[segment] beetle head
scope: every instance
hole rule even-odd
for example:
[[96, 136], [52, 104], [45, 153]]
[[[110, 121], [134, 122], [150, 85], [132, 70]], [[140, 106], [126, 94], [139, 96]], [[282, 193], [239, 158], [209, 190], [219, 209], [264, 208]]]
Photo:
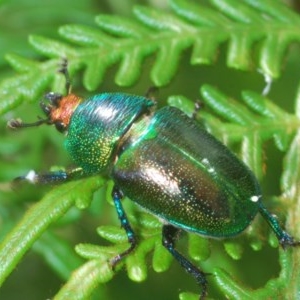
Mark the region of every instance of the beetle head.
[[54, 124], [57, 130], [61, 132], [65, 132], [66, 131], [70, 121], [70, 119], [74, 111], [80, 102], [81, 98], [73, 94], [69, 94], [66, 96], [57, 93], [51, 92], [45, 95], [44, 97], [47, 102], [44, 101], [40, 102], [40, 105], [47, 118], [45, 123], [50, 124]]
[[46, 116], [46, 119], [39, 118], [39, 120], [35, 122], [31, 123], [23, 123], [21, 119], [14, 119], [8, 122], [8, 127], [15, 129], [27, 127], [33, 127], [38, 126], [43, 124], [54, 125], [58, 131], [63, 132], [67, 130], [71, 117], [74, 111], [82, 99], [79, 97], [71, 93], [71, 88], [68, 70], [67, 69], [67, 60], [63, 60], [61, 67], [59, 71], [61, 73], [64, 75], [66, 82], [66, 89], [68, 95], [64, 96], [58, 93], [52, 92], [47, 93], [44, 97], [45, 101], [41, 101], [40, 104], [41, 108]]

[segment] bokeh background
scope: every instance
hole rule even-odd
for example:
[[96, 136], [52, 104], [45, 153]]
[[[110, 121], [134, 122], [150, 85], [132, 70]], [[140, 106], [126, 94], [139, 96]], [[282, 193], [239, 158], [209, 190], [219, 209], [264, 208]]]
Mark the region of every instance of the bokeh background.
[[[25, 57], [40, 60], [44, 60], [28, 43], [28, 36], [32, 34], [61, 39], [57, 32], [59, 26], [74, 23], [95, 26], [94, 17], [100, 14], [111, 14], [132, 17], [132, 7], [136, 4], [151, 6], [164, 10], [169, 10], [167, 0], [79, 0], [75, 1], [45, 0], [0, 0], [0, 81], [15, 74], [4, 58], [6, 53], [16, 53]], [[0, 119], [0, 239], [4, 236], [17, 220], [21, 218], [30, 205], [39, 200], [47, 191], [48, 187], [23, 187], [13, 191], [9, 188], [9, 182], [16, 176], [26, 173], [29, 169], [46, 170], [53, 165], [68, 165], [70, 161], [62, 146], [63, 137], [54, 130], [42, 127], [34, 130], [15, 133], [6, 129], [6, 122], [13, 116], [24, 116], [28, 120], [35, 120], [40, 113], [38, 105], [23, 105], [12, 114], [8, 113]], [[265, 85], [263, 76], [257, 71], [245, 72], [226, 68], [226, 43], [220, 48], [218, 60], [214, 66], [193, 66], [189, 65], [190, 51], [185, 51], [182, 57], [178, 72], [169, 85], [161, 88], [159, 92], [160, 105], [164, 104], [165, 99], [171, 94], [182, 94], [192, 99], [199, 98], [199, 87], [206, 82], [213, 85], [232, 97], [238, 99], [242, 90], [253, 90], [260, 93]], [[162, 274], [156, 274], [150, 267], [148, 280], [142, 283], [134, 283], [128, 279], [125, 272], [121, 272], [109, 283], [102, 287], [101, 299], [145, 299], [177, 299], [179, 290], [199, 291], [193, 279], [182, 270], [177, 264], [173, 262], [172, 269]], [[34, 300], [51, 298], [64, 282], [47, 264], [39, 254], [37, 245], [27, 255], [0, 290], [0, 299], [27, 299]], [[95, 200], [93, 209], [105, 211], [101, 220], [92, 211], [80, 212], [74, 209], [72, 217], [77, 221], [56, 230], [58, 235], [74, 244], [84, 241], [99, 243], [99, 239], [94, 230], [101, 223], [108, 223], [111, 217], [117, 225], [118, 221], [112, 208]], [[292, 44], [284, 62], [282, 76], [273, 83], [269, 96], [277, 105], [291, 113], [294, 111], [294, 101], [300, 76], [299, 46]], [[267, 279], [278, 274], [279, 270], [277, 250], [267, 247], [258, 254], [247, 248], [244, 259], [232, 263], [246, 271], [240, 281], [245, 281], [255, 288], [264, 284]], [[110, 68], [102, 84], [97, 92], [108, 91], [123, 91], [138, 94], [144, 94], [148, 87], [152, 85], [148, 71], [154, 61], [150, 57], [144, 64], [140, 80], [133, 87], [119, 87], [113, 81], [118, 66]], [[266, 157], [274, 162], [267, 171], [262, 184], [265, 195], [279, 195], [279, 180], [282, 167], [282, 153], [275, 149], [273, 142], [265, 144]], [[73, 89], [84, 95], [90, 94], [82, 88], [80, 75], [73, 79]], [[285, 2], [296, 10], [300, 7], [298, 0]], [[216, 265], [220, 259], [216, 253], [214, 257]], [[223, 297], [216, 292], [216, 298]], [[99, 299], [100, 292], [94, 299]], [[216, 248], [221, 247], [219, 243]]]

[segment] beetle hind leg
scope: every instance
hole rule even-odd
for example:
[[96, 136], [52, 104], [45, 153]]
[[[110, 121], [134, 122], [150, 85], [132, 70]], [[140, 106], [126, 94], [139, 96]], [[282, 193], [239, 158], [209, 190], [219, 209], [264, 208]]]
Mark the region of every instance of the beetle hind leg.
[[207, 293], [207, 283], [206, 276], [207, 274], [200, 270], [195, 266], [175, 249], [175, 244], [176, 236], [179, 231], [180, 230], [171, 225], [164, 225], [162, 231], [162, 243], [163, 245], [173, 256], [187, 272], [191, 274], [196, 280], [198, 285], [202, 287], [202, 291], [200, 295], [200, 300], [202, 300], [206, 297]]
[[276, 217], [269, 212], [263, 205], [260, 201], [260, 203], [259, 210], [264, 219], [268, 222], [271, 228], [275, 234], [279, 242], [283, 249], [285, 249], [288, 247], [295, 247], [300, 246], [300, 241], [295, 240], [292, 236], [282, 229]]
[[125, 231], [130, 245], [128, 249], [114, 257], [111, 261], [112, 268], [115, 269], [115, 267], [119, 261], [120, 261], [134, 250], [136, 246], [136, 238], [133, 230], [132, 229], [121, 202], [121, 201], [123, 197], [123, 194], [115, 185], [112, 192], [112, 195], [115, 207], [122, 227]]

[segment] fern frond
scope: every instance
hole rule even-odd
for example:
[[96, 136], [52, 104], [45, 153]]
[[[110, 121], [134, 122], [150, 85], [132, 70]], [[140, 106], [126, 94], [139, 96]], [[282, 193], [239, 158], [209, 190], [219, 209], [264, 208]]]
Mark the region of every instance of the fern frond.
[[[172, 81], [183, 54], [190, 55], [190, 65], [210, 65], [215, 62], [219, 49], [226, 49], [222, 44], [227, 43], [227, 66], [241, 70], [260, 69], [267, 76], [275, 79], [279, 76], [284, 54], [292, 42], [299, 41], [300, 17], [280, 2], [272, 0], [211, 0], [206, 6], [187, 0], [170, 0], [170, 13], [143, 6], [135, 6], [132, 19], [109, 15], [96, 16], [97, 28], [77, 24], [62, 26], [59, 31], [63, 41], [37, 36], [30, 36], [29, 41], [33, 48], [46, 59], [42, 63], [13, 54], [6, 55], [7, 61], [19, 74], [0, 83], [0, 116], [12, 111], [23, 103], [37, 100], [45, 90], [63, 91], [64, 85], [61, 74], [56, 73], [62, 57], [68, 57], [71, 76], [82, 71], [84, 87], [90, 91], [95, 90], [104, 79], [109, 67], [116, 65], [118, 69], [115, 80], [118, 85], [129, 86], [137, 82], [147, 58], [151, 56], [153, 63], [148, 71], [155, 86], [163, 86]], [[65, 214], [74, 204], [81, 209], [89, 206], [94, 191], [103, 185], [102, 179], [91, 178], [83, 181], [70, 183], [53, 189], [39, 202], [35, 204], [0, 244], [0, 282], [2, 283], [30, 248], [41, 254], [61, 278], [70, 278], [56, 295], [54, 299], [85, 299], [91, 296], [97, 286], [112, 279], [115, 274], [108, 263], [110, 259], [128, 247], [127, 237], [123, 230], [115, 226], [101, 226], [97, 231], [99, 236], [108, 242], [110, 246], [98, 246], [90, 244], [77, 244], [76, 251], [81, 257], [69, 255], [67, 260], [63, 259], [66, 254], [71, 252], [69, 244], [57, 247], [62, 244], [58, 238], [47, 231], [50, 225]], [[209, 85], [204, 85], [199, 92], [207, 107], [196, 117], [203, 120], [208, 129], [229, 145], [237, 143], [241, 145], [240, 156], [261, 180], [264, 170], [263, 147], [266, 141], [273, 139], [277, 148], [285, 153], [284, 170], [281, 179], [281, 196], [276, 198], [290, 208], [287, 214], [287, 228], [299, 238], [300, 232], [297, 222], [300, 211], [297, 201], [300, 197], [299, 188], [300, 137], [299, 133], [300, 91], [297, 99], [296, 114], [288, 113], [261, 95], [250, 91], [243, 91], [240, 98], [244, 103], [231, 98]], [[298, 251], [280, 253], [281, 273], [254, 292], [250, 286], [240, 284], [242, 275], [230, 262], [243, 258], [245, 249], [241, 243], [243, 237], [233, 241], [212, 242], [217, 258], [222, 261], [222, 269], [212, 267], [210, 247], [210, 241], [189, 233], [187, 252], [207, 272], [214, 271], [209, 281], [214, 281], [219, 290], [229, 298], [243, 299], [252, 298], [273, 298], [283, 295], [292, 299], [299, 293], [299, 280], [300, 260]], [[149, 257], [154, 271], [163, 272], [169, 269], [172, 258], [161, 244], [161, 225], [155, 218], [133, 210], [128, 216], [141, 240], [135, 252], [118, 265], [117, 272], [125, 264], [129, 279], [140, 282], [147, 278]], [[266, 244], [260, 236], [261, 229], [255, 223], [250, 226], [248, 234], [243, 235], [252, 249], [259, 250]], [[193, 112], [193, 101], [181, 96], [169, 98], [169, 104], [177, 106], [188, 113]], [[181, 293], [181, 299], [199, 299], [199, 294]], [[274, 235], [268, 237], [269, 244], [274, 247]], [[54, 251], [57, 261], [49, 262]], [[11, 160], [10, 156], [5, 171], [10, 169]], [[1, 138], [0, 149], [7, 139]], [[89, 260], [78, 268], [82, 259]], [[45, 251], [55, 246], [53, 252]]]
[[[0, 112], [2, 114], [22, 103], [22, 101], [34, 99], [48, 86], [56, 87], [54, 75], [61, 57], [68, 57], [73, 74], [84, 68], [83, 83], [88, 90], [95, 90], [103, 80], [107, 68], [119, 62], [119, 68], [115, 80], [118, 85], [129, 86], [136, 82], [140, 75], [140, 71], [146, 57], [155, 54], [155, 61], [150, 73], [153, 83], [157, 86], [163, 86], [170, 82], [176, 72], [180, 58], [186, 49], [192, 48], [191, 65], [212, 64], [221, 44], [228, 42], [227, 66], [243, 70], [248, 70], [254, 67], [261, 69], [264, 74], [274, 78], [279, 77], [282, 58], [289, 44], [300, 39], [299, 27], [300, 21], [299, 16], [279, 2], [275, 6], [274, 1], [265, 0], [261, 1], [212, 0], [209, 7], [182, 0], [170, 0], [170, 6], [174, 12], [168, 13], [147, 7], [136, 6], [133, 11], [137, 20], [125, 19], [118, 16], [100, 15], [95, 19], [99, 29], [78, 25], [67, 25], [60, 28], [59, 33], [68, 43], [61, 42], [38, 36], [31, 36], [29, 42], [38, 52], [48, 58], [49, 62], [39, 63], [26, 61], [11, 55], [7, 57], [9, 63], [24, 74], [3, 82], [0, 86], [0, 94], [11, 95], [1, 103]], [[39, 69], [39, 76], [34, 76], [36, 69]]]
[[[33, 207], [27, 213], [23, 218], [5, 238], [1, 243], [0, 248], [0, 259], [1, 263], [0, 270], [0, 286], [10, 273], [16, 266], [26, 252], [48, 227], [54, 222], [64, 215], [75, 203], [75, 201], [79, 201], [79, 203], [84, 203], [87, 201], [91, 201], [93, 192], [97, 189], [99, 189], [103, 181], [99, 180], [99, 178], [93, 178], [79, 182], [71, 182], [61, 186], [46, 195], [44, 199], [39, 202]], [[82, 195], [78, 196], [84, 190], [86, 190], [85, 198]], [[73, 193], [69, 193], [71, 189]]]

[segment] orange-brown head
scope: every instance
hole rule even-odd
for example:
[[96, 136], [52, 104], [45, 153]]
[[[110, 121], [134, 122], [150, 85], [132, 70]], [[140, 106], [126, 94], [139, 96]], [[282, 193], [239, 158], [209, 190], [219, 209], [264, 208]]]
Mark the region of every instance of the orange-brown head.
[[65, 96], [51, 92], [45, 95], [45, 99], [47, 99], [50, 103], [41, 102], [42, 109], [48, 118], [48, 124], [54, 124], [59, 132], [63, 132], [66, 130], [69, 124], [71, 116], [79, 104], [83, 99], [74, 94], [69, 94]]
[[50, 125], [54, 124], [57, 130], [64, 133], [67, 129], [70, 122], [70, 119], [73, 113], [82, 100], [82, 98], [76, 95], [71, 93], [71, 85], [68, 71], [67, 66], [67, 60], [63, 58], [59, 72], [64, 75], [66, 82], [66, 87], [67, 95], [63, 96], [62, 94], [51, 92], [47, 93], [44, 97], [45, 101], [40, 102], [40, 105], [47, 118], [45, 119], [39, 118], [39, 120], [35, 122], [29, 123], [23, 123], [21, 119], [17, 119], [9, 121], [7, 125], [13, 129], [38, 126], [44, 124]]
[[74, 94], [69, 94], [65, 96], [57, 93], [50, 92], [46, 94], [44, 98], [48, 102], [42, 101], [40, 105], [47, 118], [45, 119], [39, 119], [38, 121], [31, 123], [23, 123], [21, 119], [12, 120], [8, 122], [8, 126], [13, 129], [38, 126], [43, 124], [54, 125], [58, 131], [63, 132], [67, 130], [71, 117], [73, 113], [82, 100], [82, 98]]

